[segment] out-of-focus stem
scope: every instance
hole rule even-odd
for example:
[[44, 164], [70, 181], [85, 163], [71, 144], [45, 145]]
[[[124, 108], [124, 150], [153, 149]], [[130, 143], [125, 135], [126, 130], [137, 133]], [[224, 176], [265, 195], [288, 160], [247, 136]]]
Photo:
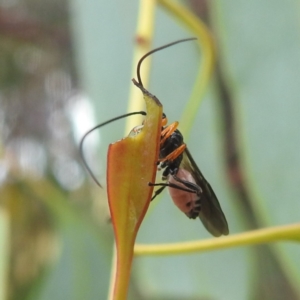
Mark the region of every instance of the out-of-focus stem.
[[178, 3], [171, 0], [158, 0], [158, 3], [170, 13], [198, 38], [198, 43], [201, 55], [201, 62], [199, 66], [199, 70], [191, 96], [187, 104], [180, 121], [180, 129], [186, 141], [188, 137], [194, 120], [199, 109], [200, 103], [203, 98], [214, 68], [215, 62], [215, 53], [214, 44], [210, 32], [202, 21], [183, 6]]
[[0, 300], [4, 300], [7, 299], [7, 276], [8, 272], [9, 252], [9, 218], [7, 213], [4, 209], [0, 209]]
[[[155, 16], [155, 12], [156, 0], [141, 0], [140, 3], [135, 41], [135, 45], [134, 50], [132, 64], [132, 77], [136, 79], [136, 68], [139, 60], [143, 55], [151, 50], [151, 48], [153, 37]], [[128, 112], [137, 111], [143, 110], [144, 106], [144, 102], [141, 95], [140, 91], [132, 83], [130, 86], [128, 106]], [[141, 70], [141, 75], [143, 82], [144, 86], [147, 87], [149, 81], [150, 65], [151, 58], [147, 58], [143, 63]], [[128, 134], [132, 128], [141, 123], [141, 116], [133, 116], [135, 117], [128, 118], [126, 123], [125, 134]]]

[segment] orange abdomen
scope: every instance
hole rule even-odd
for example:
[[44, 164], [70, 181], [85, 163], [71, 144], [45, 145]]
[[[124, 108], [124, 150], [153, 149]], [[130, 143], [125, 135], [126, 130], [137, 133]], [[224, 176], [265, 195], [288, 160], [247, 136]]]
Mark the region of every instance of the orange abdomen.
[[[170, 187], [169, 186], [169, 191], [170, 195], [172, 198], [175, 205], [183, 212], [187, 214], [193, 209], [195, 205], [195, 201], [199, 199], [199, 197], [196, 193], [192, 192], [185, 191], [178, 189]], [[176, 175], [176, 176], [182, 180], [192, 183], [196, 184], [195, 180], [189, 172], [183, 169], [179, 169]], [[178, 186], [186, 189], [187, 187], [177, 181], [170, 175], [169, 178], [169, 183], [175, 184]]]

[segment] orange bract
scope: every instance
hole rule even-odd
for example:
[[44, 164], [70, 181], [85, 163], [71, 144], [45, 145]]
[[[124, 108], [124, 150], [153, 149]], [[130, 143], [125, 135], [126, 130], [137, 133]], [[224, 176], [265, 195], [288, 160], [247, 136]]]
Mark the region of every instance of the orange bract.
[[133, 82], [142, 90], [146, 104], [147, 112], [142, 130], [136, 135], [130, 136], [110, 145], [108, 150], [107, 181], [107, 188], [109, 204], [115, 235], [117, 252], [117, 270], [114, 294], [114, 299], [126, 299], [127, 289], [129, 280], [134, 244], [137, 232], [149, 205], [154, 187], [147, 186], [149, 182], [154, 182], [156, 173], [159, 150], [162, 116], [162, 106], [157, 98], [152, 95], [135, 81]]

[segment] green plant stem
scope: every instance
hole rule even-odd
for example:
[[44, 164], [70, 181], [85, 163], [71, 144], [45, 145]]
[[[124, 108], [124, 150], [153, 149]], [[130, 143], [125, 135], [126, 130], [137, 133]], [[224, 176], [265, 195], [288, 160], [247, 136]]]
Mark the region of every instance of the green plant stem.
[[282, 241], [289, 241], [300, 242], [300, 223], [284, 226], [280, 226], [256, 230], [217, 239], [208, 239], [203, 241], [199, 241], [176, 243], [152, 245], [147, 245], [137, 244], [134, 251], [135, 255], [170, 255], [190, 253], [197, 253], [212, 250], [217, 250], [241, 246], [247, 246]]

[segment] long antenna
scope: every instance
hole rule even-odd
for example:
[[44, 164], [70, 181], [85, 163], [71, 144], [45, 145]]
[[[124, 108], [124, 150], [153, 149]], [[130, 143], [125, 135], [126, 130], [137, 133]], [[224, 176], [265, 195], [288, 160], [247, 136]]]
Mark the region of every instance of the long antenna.
[[152, 50], [144, 55], [139, 61], [137, 65], [137, 76], [138, 82], [143, 88], [143, 84], [141, 78], [140, 71], [141, 65], [145, 58], [154, 53], [158, 51], [162, 50], [166, 48], [174, 45], [180, 43], [188, 41], [196, 40], [198, 38], [187, 38], [185, 39], [177, 40], [177, 41], [170, 43]]
[[139, 114], [146, 116], [146, 112], [142, 111], [137, 111], [139, 112], [133, 112], [122, 115], [119, 116], [111, 119], [100, 124], [99, 124], [91, 129], [85, 133], [80, 142], [79, 146], [79, 150], [81, 158], [85, 167], [92, 178], [98, 186], [102, 188], [102, 186], [97, 179], [93, 172], [90, 168], [84, 156], [83, 151], [83, 144], [86, 137], [92, 132], [97, 129], [110, 123], [118, 120], [124, 118], [134, 115]]

